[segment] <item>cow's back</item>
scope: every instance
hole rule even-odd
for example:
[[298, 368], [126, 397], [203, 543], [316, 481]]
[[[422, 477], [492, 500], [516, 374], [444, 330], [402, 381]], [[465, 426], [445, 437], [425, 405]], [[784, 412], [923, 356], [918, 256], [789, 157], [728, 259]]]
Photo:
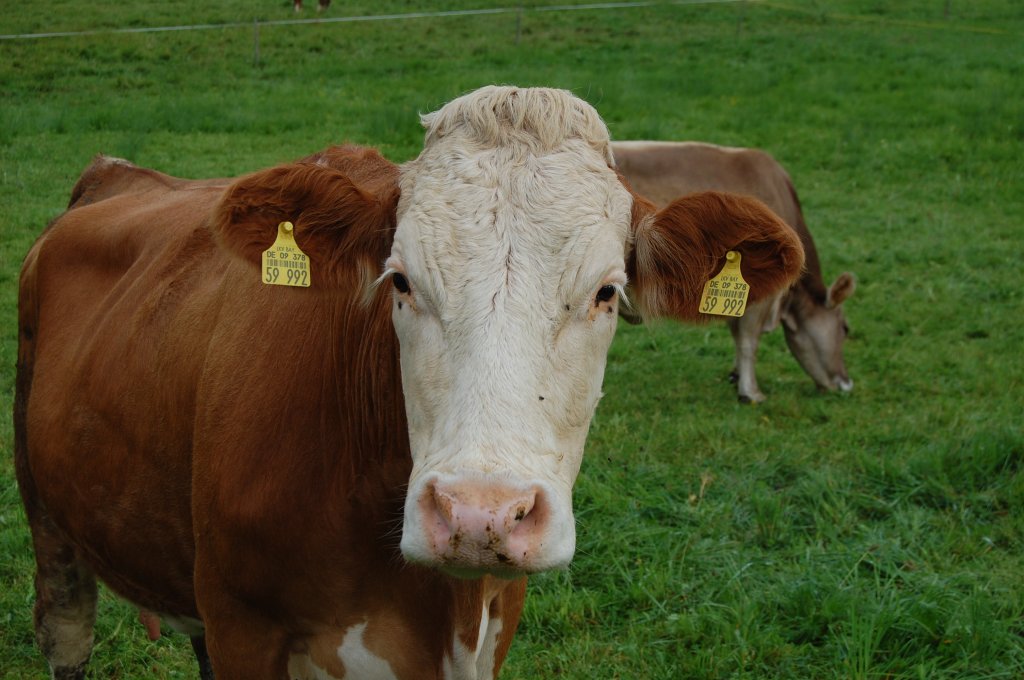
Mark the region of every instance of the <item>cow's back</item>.
[[19, 304], [21, 392], [25, 462], [19, 463], [26, 493], [85, 554], [98, 574], [128, 598], [151, 609], [194, 616], [192, 589], [192, 530], [189, 509], [189, 449], [195, 409], [194, 389], [216, 313], [219, 279], [229, 262], [212, 241], [205, 219], [223, 192], [224, 184], [204, 182], [193, 184], [100, 157], [86, 171], [73, 192], [71, 209], [54, 221], [33, 246], [23, 266]]
[[630, 141], [613, 143], [613, 152], [618, 169], [626, 176], [632, 187], [659, 206], [663, 206], [685, 193], [716, 190], [751, 195], [764, 202], [791, 225], [795, 225], [794, 202], [789, 192], [790, 181], [786, 172], [771, 156], [761, 150], [721, 146], [698, 142], [663, 142]]
[[100, 154], [95, 157], [87, 168], [83, 171], [72, 190], [68, 208], [80, 207], [110, 198], [154, 191], [179, 189], [190, 190], [209, 188], [226, 188], [232, 180], [219, 178], [196, 180], [188, 180], [175, 177], [151, 169], [139, 167], [125, 160]]

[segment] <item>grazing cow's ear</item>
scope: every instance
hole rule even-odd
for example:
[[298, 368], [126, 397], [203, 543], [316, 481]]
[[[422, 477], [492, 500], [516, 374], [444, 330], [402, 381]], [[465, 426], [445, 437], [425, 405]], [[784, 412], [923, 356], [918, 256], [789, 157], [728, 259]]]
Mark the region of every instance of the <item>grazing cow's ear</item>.
[[828, 289], [826, 305], [830, 309], [838, 306], [852, 295], [856, 287], [856, 282], [854, 276], [849, 272], [843, 272]]
[[636, 302], [644, 318], [669, 317], [692, 321], [710, 318], [699, 313], [699, 303], [705, 284], [723, 268], [727, 251], [734, 250], [741, 254], [741, 273], [750, 288], [749, 305], [789, 285], [800, 273], [804, 260], [803, 250], [796, 232], [760, 201], [748, 197], [720, 192], [704, 192], [686, 196], [676, 200], [656, 214], [647, 199], [634, 195], [633, 225], [634, 247], [627, 266]]
[[310, 258], [312, 286], [337, 287], [351, 280], [351, 274], [356, 266], [370, 267], [376, 277], [376, 270], [389, 253], [396, 221], [395, 213], [399, 194], [398, 185], [388, 184], [382, 196], [362, 189], [343, 172], [321, 163], [299, 162], [273, 168], [245, 176], [235, 181], [227, 190], [213, 216], [212, 229], [223, 247], [260, 269], [262, 255], [276, 240], [279, 222], [288, 221], [293, 223], [296, 244]]

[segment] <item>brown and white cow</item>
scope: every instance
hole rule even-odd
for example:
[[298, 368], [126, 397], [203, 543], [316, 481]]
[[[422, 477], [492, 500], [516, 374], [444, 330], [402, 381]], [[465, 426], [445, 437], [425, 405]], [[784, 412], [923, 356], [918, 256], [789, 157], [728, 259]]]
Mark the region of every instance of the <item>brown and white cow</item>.
[[[562, 90], [487, 86], [424, 117], [425, 146], [418, 158], [398, 168], [372, 150], [344, 146], [234, 180], [186, 181], [101, 156], [82, 174], [68, 210], [48, 227], [27, 256], [20, 281], [15, 463], [37, 555], [37, 639], [57, 678], [80, 678], [91, 651], [97, 576], [139, 607], [152, 634], [154, 612], [191, 634], [202, 658], [203, 635], [217, 678], [493, 678], [505, 657], [523, 605], [526, 574], [566, 566], [575, 549], [571, 496], [625, 285], [630, 283], [643, 313], [694, 320], [703, 283], [721, 267], [727, 250], [739, 249], [754, 297], [770, 296], [797, 276], [804, 257], [795, 233], [757, 200], [711, 193], [680, 199], [661, 212], [628, 191], [613, 169], [606, 126], [590, 106]], [[294, 222], [294, 237], [311, 264], [311, 288], [265, 286], [261, 259], [284, 221]]]
[[[322, 12], [330, 6], [331, 0], [318, 0], [317, 12]], [[293, 6], [295, 12], [301, 12], [303, 8], [303, 0], [293, 0]]]
[[849, 392], [854, 387], [844, 364], [843, 344], [849, 331], [842, 304], [855, 290], [855, 278], [848, 272], [842, 273], [831, 286], [826, 287], [814, 242], [804, 220], [799, 200], [788, 173], [775, 159], [761, 150], [720, 146], [697, 142], [668, 142], [624, 141], [611, 144], [617, 165], [634, 190], [663, 208], [680, 196], [699, 191], [727, 191], [759, 198], [799, 233], [806, 257], [805, 270], [792, 287], [747, 308], [743, 317], [728, 319], [737, 353], [730, 378], [736, 382], [740, 401], [759, 402], [765, 399], [757, 384], [755, 364], [760, 335], [777, 327], [781, 318], [787, 344], [797, 361], [821, 389]]

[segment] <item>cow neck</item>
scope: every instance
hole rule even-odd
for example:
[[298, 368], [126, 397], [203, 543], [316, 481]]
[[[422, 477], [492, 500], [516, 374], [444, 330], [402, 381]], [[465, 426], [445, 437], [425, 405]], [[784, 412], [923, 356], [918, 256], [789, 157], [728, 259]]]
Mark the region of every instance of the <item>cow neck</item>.
[[[352, 455], [345, 456], [341, 464], [349, 466], [348, 473], [357, 479], [378, 475], [383, 466], [385, 472], [406, 480], [411, 466], [399, 362], [398, 343], [390, 318], [391, 302], [390, 290], [382, 286], [376, 290], [370, 303], [365, 307], [341, 294], [329, 296], [326, 312], [330, 337], [321, 372], [322, 388], [335, 416], [339, 434], [352, 443]], [[324, 421], [323, 426], [329, 429], [332, 425]]]
[[796, 224], [792, 225], [799, 236], [805, 257], [803, 273], [793, 287], [794, 291], [800, 290], [820, 305], [824, 305], [827, 297], [827, 289], [822, 274], [820, 262], [814, 241], [805, 223], [801, 204], [794, 188], [790, 182], [789, 187], [792, 201], [796, 207]]

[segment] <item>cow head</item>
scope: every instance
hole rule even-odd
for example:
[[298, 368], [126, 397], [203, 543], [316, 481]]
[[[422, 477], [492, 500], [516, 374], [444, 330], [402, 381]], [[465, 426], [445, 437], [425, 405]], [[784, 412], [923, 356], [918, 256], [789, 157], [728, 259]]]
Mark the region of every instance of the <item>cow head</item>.
[[787, 284], [798, 273], [804, 258], [796, 235], [759, 202], [721, 194], [702, 194], [678, 200], [659, 213], [629, 190], [613, 169], [607, 130], [594, 109], [563, 90], [488, 87], [455, 100], [422, 120], [427, 130], [423, 153], [402, 168], [396, 232], [382, 281], [393, 288], [392, 319], [400, 341], [402, 377], [413, 463], [407, 496], [401, 546], [406, 558], [461, 574], [533, 572], [567, 565], [576, 547], [571, 491], [580, 466], [588, 427], [599, 400], [607, 351], [614, 334], [625, 285], [631, 281], [641, 314], [695, 319], [702, 285], [721, 267], [728, 249], [742, 250], [745, 276], [757, 297]]
[[661, 211], [632, 192], [614, 170], [607, 129], [592, 107], [563, 90], [487, 87], [458, 99], [422, 119], [427, 130], [424, 151], [399, 171], [375, 154], [361, 155], [345, 149], [242, 178], [231, 187], [218, 210], [214, 231], [226, 246], [255, 264], [273, 239], [280, 219], [295, 221], [295, 238], [313, 262], [313, 288], [354, 289], [352, 273], [390, 250], [377, 285], [390, 287], [392, 323], [399, 339], [402, 384], [412, 459], [400, 548], [408, 560], [463, 575], [528, 573], [567, 565], [576, 544], [570, 493], [580, 467], [587, 430], [599, 400], [607, 351], [613, 337], [625, 286], [630, 283], [640, 315], [696, 320], [703, 284], [723, 267], [728, 250], [740, 250], [752, 302], [787, 286], [803, 267], [803, 253], [797, 235], [759, 201], [723, 194], [697, 194], [679, 199]]
[[845, 272], [826, 290], [824, 300], [817, 299], [807, 291], [797, 288], [788, 296], [781, 313], [786, 342], [797, 361], [821, 389], [848, 392], [853, 389], [853, 381], [848, 377], [843, 356], [843, 345], [848, 334], [848, 327], [842, 304], [855, 290], [855, 280], [852, 274]]

